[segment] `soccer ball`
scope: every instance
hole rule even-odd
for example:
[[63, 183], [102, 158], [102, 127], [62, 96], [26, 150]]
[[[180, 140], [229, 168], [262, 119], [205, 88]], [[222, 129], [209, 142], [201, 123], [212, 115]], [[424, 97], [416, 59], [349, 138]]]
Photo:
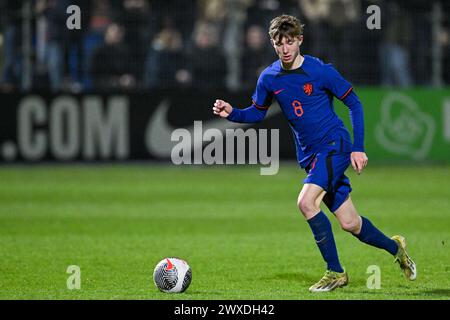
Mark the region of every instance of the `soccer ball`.
[[168, 293], [180, 293], [185, 291], [189, 286], [191, 282], [192, 278], [192, 272], [190, 267], [187, 262], [181, 259], [177, 258], [165, 258], [158, 263], [154, 269], [153, 278], [155, 284], [160, 291]]

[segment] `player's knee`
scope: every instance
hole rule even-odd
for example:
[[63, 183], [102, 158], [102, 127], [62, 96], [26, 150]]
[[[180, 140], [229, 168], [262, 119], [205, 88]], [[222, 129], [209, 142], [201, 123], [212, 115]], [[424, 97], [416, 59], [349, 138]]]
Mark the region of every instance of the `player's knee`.
[[340, 221], [341, 228], [346, 231], [352, 233], [356, 233], [359, 231], [360, 227], [360, 223], [359, 219], [355, 218], [356, 219], [353, 219], [345, 221]]
[[297, 204], [299, 209], [303, 214], [303, 215], [307, 216], [311, 214], [316, 213], [318, 209], [314, 201], [310, 199], [304, 197], [300, 197], [298, 200]]

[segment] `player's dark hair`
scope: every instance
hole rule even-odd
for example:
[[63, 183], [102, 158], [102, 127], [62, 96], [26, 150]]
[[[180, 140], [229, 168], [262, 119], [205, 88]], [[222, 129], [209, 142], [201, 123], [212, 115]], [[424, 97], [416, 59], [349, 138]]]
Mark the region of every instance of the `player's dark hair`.
[[301, 23], [299, 19], [293, 16], [289, 15], [282, 15], [276, 17], [271, 21], [269, 29], [269, 34], [270, 38], [276, 41], [280, 41], [284, 37], [291, 38], [303, 35], [304, 24]]

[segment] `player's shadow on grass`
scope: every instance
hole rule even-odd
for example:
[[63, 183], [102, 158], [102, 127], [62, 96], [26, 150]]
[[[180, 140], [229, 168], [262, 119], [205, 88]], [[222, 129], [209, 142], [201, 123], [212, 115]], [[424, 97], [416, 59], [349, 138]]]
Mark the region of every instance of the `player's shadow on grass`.
[[261, 280], [281, 280], [299, 282], [309, 282], [313, 283], [317, 281], [320, 277], [320, 275], [315, 276], [311, 274], [309, 274], [298, 272], [295, 273], [293, 272], [289, 273], [280, 273], [272, 275], [273, 276], [265, 277], [261, 278]]

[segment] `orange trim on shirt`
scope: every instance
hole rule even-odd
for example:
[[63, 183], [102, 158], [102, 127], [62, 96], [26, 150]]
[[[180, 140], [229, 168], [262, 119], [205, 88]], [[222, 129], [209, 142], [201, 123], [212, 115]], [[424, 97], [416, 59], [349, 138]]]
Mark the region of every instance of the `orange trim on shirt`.
[[259, 105], [253, 100], [252, 99], [252, 104], [258, 109], [262, 110], [266, 110], [270, 108], [268, 107]]
[[340, 99], [341, 100], [345, 99], [348, 94], [352, 91], [353, 87], [350, 87], [348, 90]]

